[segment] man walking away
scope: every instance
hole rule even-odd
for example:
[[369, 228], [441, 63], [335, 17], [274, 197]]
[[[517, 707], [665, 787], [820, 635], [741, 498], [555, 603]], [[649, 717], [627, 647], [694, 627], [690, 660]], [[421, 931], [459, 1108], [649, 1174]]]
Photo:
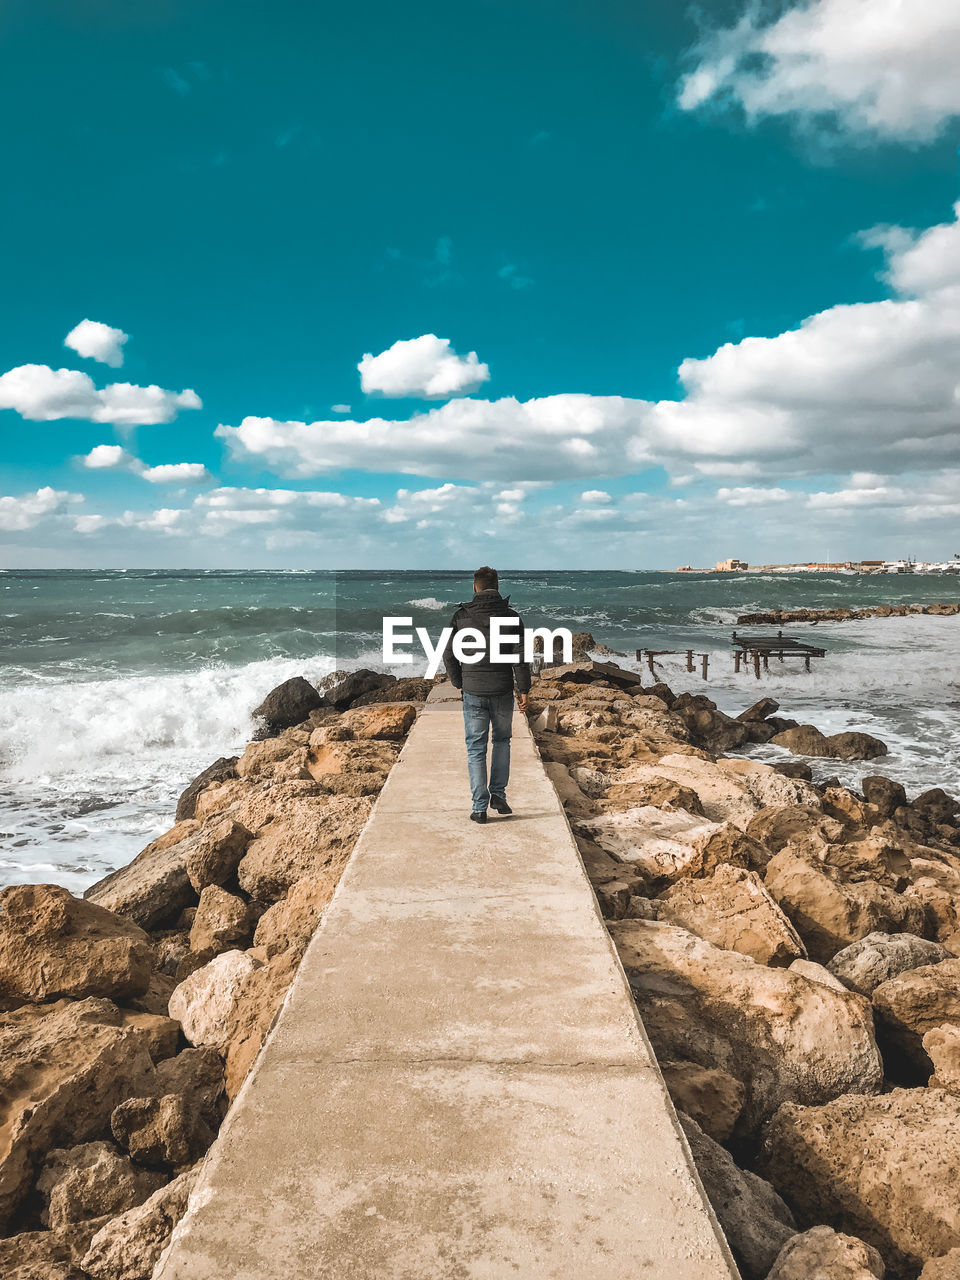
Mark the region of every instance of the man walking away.
[[[514, 686], [520, 711], [525, 714], [531, 681], [529, 664], [523, 661], [523, 626], [518, 614], [500, 594], [497, 571], [484, 565], [474, 575], [472, 602], [460, 604], [450, 624], [454, 633], [471, 627], [483, 635], [485, 646], [478, 662], [461, 664], [453, 652], [453, 635], [444, 652], [444, 665], [453, 687], [461, 689], [469, 776], [473, 806], [470, 819], [479, 823], [486, 823], [488, 805], [500, 814], [509, 815], [512, 811], [505, 798], [509, 772]], [[516, 617], [519, 625], [501, 638], [501, 651], [512, 656], [508, 662], [490, 662], [490, 624], [493, 617]], [[488, 735], [493, 736], [488, 787], [487, 751]]]

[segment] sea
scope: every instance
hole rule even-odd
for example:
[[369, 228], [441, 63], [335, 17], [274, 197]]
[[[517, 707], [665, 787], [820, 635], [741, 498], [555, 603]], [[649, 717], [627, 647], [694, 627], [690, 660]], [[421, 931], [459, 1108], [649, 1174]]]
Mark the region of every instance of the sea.
[[[172, 824], [177, 796], [192, 777], [219, 756], [240, 752], [253, 731], [251, 711], [271, 688], [295, 674], [316, 682], [337, 668], [382, 668], [382, 616], [407, 616], [435, 637], [471, 589], [469, 571], [38, 571], [0, 570], [0, 884], [55, 881], [78, 893], [130, 858]], [[625, 653], [622, 664], [635, 669], [637, 648], [681, 651], [658, 659], [656, 674], [678, 691], [704, 692], [733, 714], [765, 695], [778, 699], [783, 714], [830, 732], [858, 728], [883, 738], [891, 754], [868, 764], [814, 761], [815, 777], [835, 773], [852, 786], [866, 772], [880, 772], [903, 782], [910, 795], [935, 785], [960, 795], [960, 617], [917, 616], [789, 627], [789, 634], [827, 649], [808, 674], [800, 661], [773, 662], [758, 681], [751, 670], [735, 675], [730, 638], [739, 614], [765, 609], [938, 602], [960, 600], [960, 579], [951, 575], [851, 575], [840, 573], [676, 573], [641, 571], [501, 571], [501, 587], [529, 624], [591, 632], [598, 642]], [[708, 680], [685, 670], [684, 650], [709, 654]], [[418, 648], [413, 664], [392, 668], [400, 676], [421, 673], [426, 662]], [[787, 754], [769, 745], [744, 752], [771, 761]]]

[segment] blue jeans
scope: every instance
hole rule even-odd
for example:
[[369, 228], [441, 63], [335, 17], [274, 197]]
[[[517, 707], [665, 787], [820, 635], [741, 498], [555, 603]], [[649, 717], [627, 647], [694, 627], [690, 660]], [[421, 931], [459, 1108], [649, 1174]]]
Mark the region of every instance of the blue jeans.
[[[509, 776], [510, 746], [513, 712], [513, 693], [474, 695], [463, 691], [462, 700], [469, 777], [474, 811], [486, 811], [491, 795], [504, 796]], [[492, 737], [489, 789], [487, 782], [487, 754], [488, 732]]]

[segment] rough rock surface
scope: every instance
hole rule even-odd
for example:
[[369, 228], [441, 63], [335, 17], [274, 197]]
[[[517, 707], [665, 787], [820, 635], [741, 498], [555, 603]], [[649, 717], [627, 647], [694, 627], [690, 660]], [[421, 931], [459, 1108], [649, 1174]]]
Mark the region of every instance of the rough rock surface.
[[879, 985], [873, 993], [873, 1001], [884, 1041], [890, 1041], [910, 1062], [928, 1072], [932, 1065], [922, 1045], [924, 1033], [946, 1024], [960, 1028], [960, 959], [952, 958], [946, 961], [909, 970]]
[[69, 1149], [55, 1149], [49, 1153], [37, 1181], [37, 1189], [45, 1201], [42, 1217], [44, 1224], [57, 1232], [72, 1223], [118, 1214], [141, 1203], [166, 1181], [163, 1174], [137, 1167], [109, 1142], [99, 1141], [79, 1145]]
[[233, 950], [225, 952], [191, 974], [174, 990], [169, 1002], [170, 1015], [181, 1023], [185, 1037], [194, 1046], [225, 1047], [244, 981], [258, 966], [257, 961], [245, 952]]
[[57, 885], [23, 885], [5, 889], [0, 895], [0, 1000], [9, 1007], [25, 1002], [51, 1001], [65, 996], [80, 999], [90, 996], [129, 998], [144, 994], [149, 984], [154, 955], [148, 936], [132, 922], [72, 894]]
[[322, 705], [323, 700], [318, 690], [303, 677], [297, 676], [289, 679], [273, 689], [253, 711], [253, 718], [261, 723], [260, 737], [270, 737], [306, 720], [310, 713]]
[[788, 1207], [768, 1182], [751, 1172], [739, 1168], [725, 1149], [707, 1135], [693, 1119], [681, 1112], [678, 1117], [688, 1141], [703, 1185], [745, 1280], [763, 1280], [784, 1243], [796, 1233], [796, 1225]]
[[198, 1170], [194, 1169], [184, 1173], [160, 1189], [141, 1205], [111, 1220], [94, 1236], [82, 1262], [83, 1271], [94, 1280], [149, 1280], [174, 1228], [186, 1210], [190, 1193], [196, 1181]]
[[852, 1094], [821, 1106], [804, 1107], [788, 1104], [781, 1108], [766, 1127], [762, 1170], [789, 1201], [803, 1224], [825, 1223], [855, 1234], [882, 1252], [893, 1277], [914, 1277], [925, 1259], [941, 1256], [960, 1245], [960, 1200], [955, 1192], [960, 1174], [960, 1098], [936, 1089], [898, 1089], [876, 1098]]
[[939, 944], [909, 933], [872, 933], [838, 952], [826, 967], [849, 988], [870, 998], [880, 984], [909, 970], [938, 963], [951, 957], [951, 953]]
[[806, 956], [806, 950], [798, 934], [768, 892], [757, 873], [722, 863], [709, 879], [685, 879], [670, 887], [658, 900], [657, 918], [686, 929], [716, 946], [752, 957], [760, 964], [788, 965], [792, 960]]
[[872, 879], [850, 880], [844, 872], [819, 860], [814, 853], [796, 853], [791, 847], [785, 847], [768, 863], [764, 878], [766, 887], [796, 928], [812, 959], [825, 964], [840, 950], [874, 932], [906, 931], [916, 933], [924, 930], [925, 916], [922, 902], [914, 896], [901, 893]]
[[852, 1090], [873, 1094], [880, 1086], [883, 1074], [868, 1002], [853, 993], [841, 993], [784, 969], [765, 967], [736, 952], [721, 950], [679, 928], [653, 921], [629, 919], [610, 923], [610, 929], [658, 1057], [665, 1060], [686, 1059], [723, 1070], [743, 1083], [746, 1097], [736, 1133], [749, 1135], [785, 1100], [812, 1103], [829, 1100]]
[[103, 1135], [110, 1114], [124, 1097], [150, 1088], [155, 1073], [148, 1049], [150, 1036], [144, 1031], [124, 1025], [120, 1011], [109, 1001], [92, 998], [76, 1002], [64, 1001], [48, 1006], [27, 1005], [0, 1017], [0, 1097], [3, 1101], [5, 1122], [0, 1131], [0, 1228], [6, 1224], [29, 1188], [36, 1166], [49, 1150], [85, 1142]]
[[877, 1250], [855, 1237], [839, 1233], [826, 1226], [817, 1226], [788, 1240], [781, 1250], [766, 1280], [883, 1280], [885, 1269], [882, 1257]]
[[190, 839], [198, 829], [198, 823], [192, 819], [178, 823], [169, 831], [149, 845], [127, 865], [110, 874], [85, 891], [84, 898], [133, 920], [144, 929], [151, 930], [175, 918], [184, 908], [193, 904], [196, 899], [186, 871], [186, 860], [190, 847]]

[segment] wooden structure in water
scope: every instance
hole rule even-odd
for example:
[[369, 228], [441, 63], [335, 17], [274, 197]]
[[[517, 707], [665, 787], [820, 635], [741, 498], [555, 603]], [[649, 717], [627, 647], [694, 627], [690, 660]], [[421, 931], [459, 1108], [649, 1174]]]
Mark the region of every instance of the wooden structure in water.
[[739, 636], [735, 630], [732, 635], [734, 650], [734, 669], [738, 674], [743, 664], [752, 664], [756, 678], [760, 679], [761, 669], [768, 670], [770, 657], [777, 657], [782, 663], [786, 657], [802, 657], [806, 671], [811, 671], [811, 658], [816, 657], [823, 657], [827, 654], [825, 649], [783, 635], [783, 631], [778, 631], [776, 636]]

